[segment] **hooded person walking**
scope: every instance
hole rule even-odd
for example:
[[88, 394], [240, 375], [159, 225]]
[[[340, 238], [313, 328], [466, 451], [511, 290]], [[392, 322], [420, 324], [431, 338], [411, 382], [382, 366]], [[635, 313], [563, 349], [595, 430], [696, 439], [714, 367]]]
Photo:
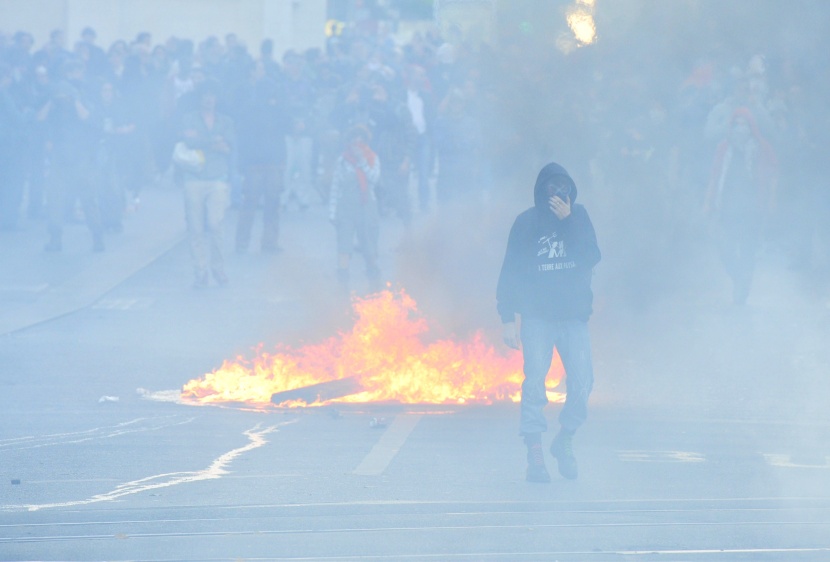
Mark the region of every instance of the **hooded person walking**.
[[587, 418], [587, 402], [593, 383], [590, 337], [587, 323], [592, 311], [593, 294], [591, 288], [593, 269], [601, 257], [592, 223], [584, 206], [575, 203], [578, 189], [567, 171], [557, 163], [549, 163], [539, 172], [534, 189], [534, 206], [518, 215], [511, 229], [497, 287], [497, 309], [502, 321], [504, 342], [511, 348], [522, 349], [524, 362], [519, 431], [527, 447], [527, 480], [531, 482], [550, 482], [540, 437], [548, 429], [543, 410], [547, 402], [545, 379], [551, 364], [554, 348], [558, 351], [566, 373], [567, 398], [559, 417], [560, 430], [551, 445], [550, 452], [557, 459], [559, 473], [567, 479], [577, 479], [578, 466], [572, 451], [572, 437]]

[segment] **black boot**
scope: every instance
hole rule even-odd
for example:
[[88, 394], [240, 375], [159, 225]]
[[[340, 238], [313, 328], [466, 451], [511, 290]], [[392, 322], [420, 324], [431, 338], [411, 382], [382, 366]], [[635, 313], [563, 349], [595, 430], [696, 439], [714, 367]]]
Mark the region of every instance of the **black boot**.
[[542, 447], [540, 434], [525, 434], [525, 443], [527, 447], [527, 459], [528, 463], [526, 475], [527, 482], [544, 483], [549, 483], [551, 479], [546, 467], [544, 459], [544, 452]]
[[572, 480], [578, 478], [578, 467], [576, 459], [573, 453], [572, 444], [573, 432], [562, 428], [554, 439], [551, 445], [550, 450], [551, 454], [557, 459], [559, 473], [565, 478]]

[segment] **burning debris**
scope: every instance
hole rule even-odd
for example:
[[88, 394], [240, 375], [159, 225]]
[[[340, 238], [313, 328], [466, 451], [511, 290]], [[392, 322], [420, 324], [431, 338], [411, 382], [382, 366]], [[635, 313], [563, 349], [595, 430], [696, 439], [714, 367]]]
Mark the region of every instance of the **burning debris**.
[[[320, 344], [296, 348], [282, 347], [274, 353], [263, 352], [260, 345], [257, 357], [224, 362], [220, 368], [184, 385], [180, 398], [187, 403], [244, 403], [260, 407], [275, 405], [283, 407], [318, 406], [334, 403], [398, 402], [408, 404], [488, 404], [498, 401], [519, 400], [522, 377], [521, 354], [512, 351], [502, 355], [484, 341], [479, 332], [467, 341], [440, 340], [428, 342], [429, 327], [425, 319], [418, 313], [415, 301], [401, 289], [397, 292], [385, 291], [352, 302], [356, 320], [351, 332], [339, 334]], [[562, 376], [563, 369], [556, 355], [547, 381], [555, 387]], [[561, 401], [563, 396], [549, 392], [550, 400]]]

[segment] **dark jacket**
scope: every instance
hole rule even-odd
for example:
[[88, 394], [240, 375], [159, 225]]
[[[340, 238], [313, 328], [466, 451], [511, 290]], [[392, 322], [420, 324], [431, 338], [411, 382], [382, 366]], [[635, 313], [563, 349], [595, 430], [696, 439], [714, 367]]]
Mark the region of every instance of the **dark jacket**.
[[497, 288], [497, 308], [503, 322], [514, 321], [514, 314], [554, 321], [565, 320], [587, 321], [592, 311], [591, 277], [593, 268], [601, 259], [592, 223], [584, 206], [572, 203], [576, 197], [576, 187], [572, 185], [571, 214], [561, 221], [549, 210], [545, 186], [553, 176], [565, 176], [573, 183], [565, 169], [553, 162], [544, 167], [537, 178], [534, 194], [535, 206], [518, 215], [511, 229]]
[[[233, 158], [233, 151], [237, 149], [233, 122], [230, 117], [216, 112], [214, 126], [209, 129], [206, 125], [201, 112], [194, 112], [183, 116], [182, 131], [193, 131], [197, 134], [194, 138], [182, 137], [184, 141], [190, 149], [202, 150], [205, 160], [203, 169], [199, 172], [185, 171], [184, 176], [186, 180], [218, 181], [228, 181], [230, 177]], [[231, 147], [231, 154], [216, 149], [216, 143], [223, 141]]]
[[246, 94], [239, 112], [238, 135], [240, 165], [244, 168], [257, 165], [272, 164], [282, 168], [286, 163], [286, 145], [285, 138], [288, 133], [291, 121], [277, 84], [266, 77], [247, 89]]

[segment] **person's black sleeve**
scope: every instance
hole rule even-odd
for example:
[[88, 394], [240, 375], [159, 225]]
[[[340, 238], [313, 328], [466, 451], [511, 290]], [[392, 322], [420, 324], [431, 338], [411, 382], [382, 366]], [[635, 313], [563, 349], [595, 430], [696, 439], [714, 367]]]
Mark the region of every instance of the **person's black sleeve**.
[[518, 304], [517, 299], [520, 289], [521, 274], [520, 269], [519, 239], [517, 223], [515, 221], [508, 238], [507, 247], [496, 289], [497, 309], [503, 323], [514, 321], [515, 315], [518, 311]]

